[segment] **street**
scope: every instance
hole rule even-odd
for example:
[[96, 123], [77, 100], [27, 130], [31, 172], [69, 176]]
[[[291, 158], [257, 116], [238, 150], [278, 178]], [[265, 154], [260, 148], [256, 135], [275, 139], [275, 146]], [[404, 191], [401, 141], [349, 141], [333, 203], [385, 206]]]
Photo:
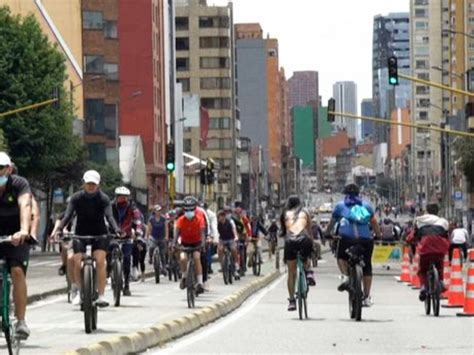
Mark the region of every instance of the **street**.
[[383, 272], [377, 267], [373, 290], [374, 307], [363, 309], [363, 322], [357, 323], [349, 319], [347, 294], [336, 291], [339, 280], [334, 260], [331, 254], [325, 254], [324, 261], [317, 269], [317, 286], [310, 291], [308, 307], [310, 320], [299, 321], [297, 312], [290, 313], [286, 311], [287, 301], [286, 274], [251, 298], [239, 309], [229, 316], [197, 332], [154, 352], [155, 354], [220, 353], [288, 353], [299, 354], [303, 353], [324, 354], [328, 353], [341, 354], [367, 353], [380, 354], [398, 353], [443, 354], [472, 354], [474, 347], [474, 325], [471, 318], [459, 318], [454, 314], [460, 310], [442, 308], [439, 318], [425, 316], [423, 305], [418, 299], [418, 293], [405, 285], [396, 282], [392, 272]]

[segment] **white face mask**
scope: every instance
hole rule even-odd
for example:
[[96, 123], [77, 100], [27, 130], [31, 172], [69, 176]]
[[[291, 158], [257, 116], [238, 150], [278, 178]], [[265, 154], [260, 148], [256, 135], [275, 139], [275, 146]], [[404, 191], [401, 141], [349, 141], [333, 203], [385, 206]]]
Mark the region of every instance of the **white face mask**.
[[195, 212], [193, 211], [186, 211], [185, 213], [185, 217], [189, 220], [193, 219], [195, 215]]
[[8, 180], [8, 176], [6, 175], [2, 176], [0, 176], [0, 186], [5, 186], [7, 184]]

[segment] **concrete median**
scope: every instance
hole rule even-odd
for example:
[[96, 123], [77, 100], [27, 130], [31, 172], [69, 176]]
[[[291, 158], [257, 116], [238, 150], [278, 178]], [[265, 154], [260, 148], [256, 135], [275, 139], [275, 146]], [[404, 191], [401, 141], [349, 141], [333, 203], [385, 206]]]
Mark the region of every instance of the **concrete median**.
[[93, 344], [89, 346], [66, 352], [69, 355], [98, 355], [111, 354], [115, 355], [144, 352], [148, 349], [159, 346], [195, 331], [204, 326], [215, 321], [231, 312], [237, 308], [247, 299], [253, 294], [262, 288], [268, 285], [279, 277], [280, 271], [273, 271], [267, 275], [250, 283], [232, 294], [215, 303], [180, 317], [174, 320], [163, 323], [123, 336], [110, 338], [110, 339]]

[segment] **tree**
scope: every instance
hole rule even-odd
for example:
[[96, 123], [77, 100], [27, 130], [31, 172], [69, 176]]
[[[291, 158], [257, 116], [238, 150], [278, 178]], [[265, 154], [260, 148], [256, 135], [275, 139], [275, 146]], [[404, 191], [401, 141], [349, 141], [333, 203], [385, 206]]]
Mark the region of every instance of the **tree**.
[[114, 196], [114, 191], [116, 187], [123, 185], [122, 178], [120, 171], [111, 165], [107, 164], [103, 165], [91, 162], [87, 163], [87, 169], [92, 169], [98, 171], [101, 177], [101, 190], [111, 197]]
[[457, 153], [458, 157], [460, 157], [460, 165], [463, 172], [472, 189], [473, 189], [474, 185], [474, 139], [470, 137], [466, 137], [458, 140], [455, 144], [455, 149]]

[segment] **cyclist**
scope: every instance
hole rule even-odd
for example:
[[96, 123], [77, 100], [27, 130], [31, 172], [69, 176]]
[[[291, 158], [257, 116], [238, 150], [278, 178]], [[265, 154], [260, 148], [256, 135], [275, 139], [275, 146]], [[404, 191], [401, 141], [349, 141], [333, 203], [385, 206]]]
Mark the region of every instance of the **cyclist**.
[[287, 285], [289, 294], [289, 299], [288, 311], [296, 311], [295, 286], [297, 267], [297, 256], [298, 251], [305, 260], [305, 266], [307, 281], [309, 286], [315, 286], [315, 281], [314, 276], [310, 266], [309, 258], [313, 249], [313, 241], [311, 231], [311, 219], [308, 211], [304, 209], [298, 196], [293, 195], [288, 198], [286, 206], [280, 218], [281, 222], [282, 235], [286, 236], [284, 251], [284, 259], [287, 264], [288, 270], [288, 281]]
[[[123, 271], [124, 281], [123, 296], [131, 296], [130, 287], [131, 260], [133, 248], [133, 241], [137, 236], [141, 236], [143, 233], [143, 228], [140, 211], [130, 199], [131, 192], [126, 186], [120, 186], [115, 189], [115, 195], [116, 197], [112, 204], [112, 209], [114, 218], [118, 223], [121, 230], [121, 237], [126, 240], [121, 245], [123, 256]], [[110, 257], [110, 246], [109, 249], [109, 253], [108, 257]]]
[[[438, 271], [439, 275], [443, 276], [443, 268], [444, 256], [449, 252], [449, 243], [448, 232], [449, 224], [447, 220], [438, 216], [439, 210], [438, 204], [435, 203], [426, 205], [426, 213], [415, 218], [415, 237], [418, 242], [417, 251], [420, 257], [419, 262], [419, 268], [418, 275], [420, 279], [421, 287], [419, 297], [420, 301], [425, 301], [426, 297], [426, 275], [429, 269], [430, 264], [434, 263]], [[443, 283], [441, 288], [445, 289]]]
[[238, 236], [235, 224], [232, 219], [226, 219], [226, 211], [218, 211], [218, 231], [219, 235], [218, 254], [219, 261], [221, 265], [222, 271], [224, 267], [223, 262], [224, 249], [227, 245], [230, 249], [234, 260], [236, 273], [238, 273], [240, 266], [238, 262], [238, 255], [236, 245], [236, 241], [238, 240]]
[[266, 236], [269, 235], [261, 220], [258, 216], [253, 216], [251, 220], [251, 237], [250, 241], [252, 245], [250, 249], [250, 253], [248, 261], [248, 267], [253, 267], [252, 261], [253, 255], [256, 250], [261, 260], [263, 263], [261, 240], [260, 235], [262, 234]]
[[26, 242], [29, 238], [30, 232], [32, 225], [32, 193], [28, 182], [25, 178], [12, 174], [12, 163], [10, 157], [4, 152], [0, 152], [0, 235], [11, 236], [12, 240], [11, 244], [4, 244], [0, 245], [0, 258], [5, 258], [8, 268], [9, 266], [13, 285], [13, 298], [15, 306], [15, 314], [17, 321], [15, 325], [15, 331], [20, 340], [25, 340], [30, 336], [30, 331], [26, 324], [25, 319], [27, 300], [26, 274], [29, 257], [29, 246]]
[[[175, 233], [173, 241], [173, 247], [176, 247], [179, 238], [183, 247], [196, 248], [200, 247], [203, 249], [205, 245], [205, 235], [206, 225], [205, 218], [201, 213], [197, 212], [197, 200], [191, 196], [186, 196], [183, 201], [183, 207], [184, 215], [178, 218], [175, 224]], [[201, 251], [194, 251], [193, 256], [195, 263], [197, 281], [196, 292], [198, 294], [204, 292], [203, 283], [203, 271], [200, 257]], [[187, 254], [183, 251], [180, 256], [180, 264], [183, 277], [180, 284], [181, 289], [185, 289], [187, 272]]]
[[209, 223], [208, 230], [207, 249], [206, 258], [208, 274], [213, 274], [212, 263], [212, 257], [215, 253], [216, 247], [215, 247], [219, 236], [218, 229], [218, 222], [216, 213], [209, 208], [208, 204], [204, 202], [202, 206], [207, 216], [207, 219]]
[[[94, 170], [89, 170], [84, 173], [83, 180], [84, 184], [83, 189], [72, 196], [66, 210], [65, 215], [59, 227], [59, 231], [63, 230], [65, 226], [69, 224], [75, 214], [77, 219], [76, 223], [75, 234], [79, 236], [94, 236], [98, 237], [92, 242], [92, 250], [96, 265], [99, 297], [96, 302], [97, 306], [106, 308], [109, 304], [104, 295], [106, 283], [106, 253], [108, 249], [107, 227], [105, 221], [107, 220], [110, 228], [118, 235], [120, 235], [120, 230], [113, 216], [111, 203], [107, 195], [100, 190], [100, 174]], [[73, 243], [75, 276], [74, 274], [75, 286], [79, 291], [81, 287], [81, 262], [86, 249], [86, 242], [75, 239]], [[73, 301], [74, 306], [82, 303], [80, 291]]]
[[272, 255], [274, 255], [276, 250], [276, 248], [277, 244], [278, 246], [278, 236], [279, 228], [277, 224], [276, 219], [273, 219], [270, 226], [269, 226], [268, 230], [269, 238], [268, 236], [269, 248], [269, 258], [271, 261]]
[[205, 244], [204, 248], [201, 253], [201, 263], [203, 274], [203, 286], [205, 291], [209, 291], [207, 280], [208, 282], [208, 269], [207, 254], [210, 246], [212, 242], [210, 235], [211, 235], [211, 230], [210, 221], [207, 213], [203, 206], [205, 204], [198, 202], [195, 213], [202, 216], [205, 221]]
[[369, 307], [373, 304], [370, 292], [372, 281], [372, 266], [371, 261], [374, 245], [372, 234], [369, 227], [371, 225], [376, 236], [379, 238], [381, 233], [375, 215], [373, 208], [370, 204], [359, 197], [359, 187], [355, 184], [348, 184], [344, 190], [345, 198], [336, 205], [332, 214], [332, 217], [326, 231], [326, 235], [330, 236], [332, 230], [335, 224], [339, 222], [338, 233], [339, 239], [336, 255], [339, 268], [342, 274], [342, 283], [337, 287], [340, 292], [347, 290], [349, 286], [348, 273], [348, 257], [346, 250], [355, 245], [359, 245], [363, 253], [364, 263], [363, 273], [364, 295], [363, 305]]
[[149, 264], [152, 264], [152, 258], [155, 250], [157, 247], [160, 253], [161, 264], [161, 273], [166, 276], [167, 256], [167, 246], [170, 239], [170, 233], [169, 224], [165, 217], [162, 213], [162, 207], [158, 204], [153, 207], [153, 213], [150, 217], [148, 223], [145, 237], [148, 242], [149, 246]]
[[232, 213], [232, 209], [229, 207], [225, 207], [224, 209], [226, 213], [226, 218], [232, 219], [235, 224], [238, 236], [239, 248], [243, 248], [244, 252], [244, 260], [240, 262], [243, 267], [241, 271], [243, 276], [245, 276], [245, 271], [246, 271], [245, 267], [247, 260], [247, 256], [248, 236], [247, 229], [244, 221], [242, 217], [242, 209], [239, 207], [235, 208], [234, 213]]
[[459, 248], [463, 254], [464, 260], [467, 260], [467, 249], [469, 238], [468, 231], [464, 228], [462, 224], [458, 223], [457, 225], [455, 222], [454, 227], [450, 235], [449, 259], [451, 264], [453, 252], [454, 248]]

